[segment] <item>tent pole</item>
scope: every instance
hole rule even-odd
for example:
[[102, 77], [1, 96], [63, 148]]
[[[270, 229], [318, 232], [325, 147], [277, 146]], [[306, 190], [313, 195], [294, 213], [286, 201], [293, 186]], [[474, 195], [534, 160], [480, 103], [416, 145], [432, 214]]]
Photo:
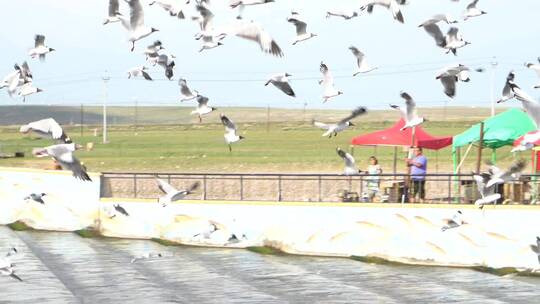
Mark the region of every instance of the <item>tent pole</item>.
[[496, 149], [492, 149], [491, 158], [491, 162], [495, 165], [497, 160], [496, 155]]
[[483, 143], [484, 135], [484, 122], [481, 122], [480, 125], [480, 135], [478, 149], [478, 154], [476, 166], [476, 172], [478, 173], [480, 172], [482, 156]]
[[397, 171], [397, 146], [394, 146], [393, 161], [393, 171], [394, 177]]

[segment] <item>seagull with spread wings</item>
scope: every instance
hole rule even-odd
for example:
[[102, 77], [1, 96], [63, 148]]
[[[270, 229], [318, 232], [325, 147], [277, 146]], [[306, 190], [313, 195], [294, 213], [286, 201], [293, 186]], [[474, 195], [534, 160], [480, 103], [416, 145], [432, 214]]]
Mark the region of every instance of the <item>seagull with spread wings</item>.
[[287, 78], [291, 76], [291, 75], [287, 73], [283, 73], [281, 74], [277, 74], [272, 76], [265, 84], [266, 87], [270, 84], [274, 85], [274, 86], [287, 95], [292, 97], [296, 97], [295, 93], [289, 83], [289, 79]]
[[477, 8], [476, 6], [479, 0], [474, 0], [469, 4], [467, 5], [466, 9], [463, 14], [463, 18], [465, 22], [467, 20], [470, 18], [480, 16], [488, 13], [482, 10]]
[[180, 80], [179, 78], [178, 85], [180, 86], [181, 102], [197, 98], [199, 96], [199, 92], [195, 90], [192, 90], [188, 87], [186, 79], [181, 78]]
[[405, 125], [399, 130], [402, 131], [408, 128], [413, 128], [427, 120], [422, 117], [418, 117], [416, 108], [416, 104], [413, 99], [409, 94], [405, 92], [401, 92], [400, 95], [405, 101], [405, 108], [401, 107], [397, 105], [390, 105], [390, 107], [399, 110], [404, 121], [405, 121]]
[[123, 16], [122, 15], [119, 10], [119, 0], [109, 0], [108, 11], [108, 15], [106, 19], [104, 20], [103, 25], [105, 25], [111, 23], [120, 22], [120, 20], [119, 16]]
[[459, 29], [455, 27], [451, 27], [448, 31], [446, 35], [443, 34], [440, 28], [435, 22], [431, 24], [423, 25], [424, 30], [435, 40], [437, 46], [447, 50], [446, 53], [452, 52], [455, 55], [457, 55], [457, 49], [458, 49], [470, 44], [470, 42], [464, 40], [459, 33]]
[[461, 64], [450, 66], [441, 70], [435, 78], [440, 81], [444, 88], [444, 92], [449, 98], [454, 98], [456, 94], [456, 83], [459, 81], [466, 82], [470, 81], [469, 73], [470, 69]]
[[162, 8], [169, 13], [170, 16], [179, 18], [180, 19], [185, 19], [185, 15], [184, 11], [189, 3], [191, 1], [189, 0], [153, 0], [148, 4], [151, 6], [155, 4], [159, 5]]
[[37, 34], [39, 35], [35, 35], [35, 43], [34, 48], [33, 48], [29, 51], [29, 55], [33, 58], [38, 57], [42, 61], [44, 61], [47, 54], [51, 52], [56, 50], [45, 45], [45, 35], [41, 35]]
[[151, 81], [153, 80], [149, 74], [148, 73], [148, 68], [144, 66], [138, 66], [140, 67], [135, 67], [127, 71], [128, 75], [128, 79], [139, 77], [143, 77], [145, 79], [149, 81]]
[[9, 249], [5, 257], [1, 258], [0, 259], [0, 274], [3, 275], [9, 276], [12, 278], [22, 282], [23, 281], [19, 276], [15, 274], [15, 268], [14, 270], [15, 265], [11, 262], [11, 257], [18, 253], [17, 249], [13, 247]]
[[343, 94], [343, 92], [337, 90], [334, 86], [334, 79], [327, 65], [322, 62], [320, 64], [320, 71], [323, 75], [323, 79], [319, 81], [319, 84], [323, 86], [323, 103], [327, 102], [328, 100], [332, 98]]
[[279, 57], [283, 57], [283, 52], [277, 43], [270, 35], [260, 24], [253, 21], [250, 22], [240, 21], [233, 25], [231, 30], [233, 34], [239, 37], [244, 39], [253, 41], [259, 44], [260, 47], [263, 52]]
[[183, 199], [187, 196], [191, 194], [200, 187], [200, 182], [196, 182], [192, 184], [188, 189], [178, 190], [162, 179], [156, 178], [156, 182], [159, 189], [165, 194], [158, 198], [158, 203], [162, 204], [163, 207], [166, 207], [170, 203]]
[[157, 31], [158, 29], [144, 25], [144, 12], [140, 0], [127, 0], [130, 8], [130, 17], [129, 21], [123, 17], [119, 17], [123, 26], [128, 30], [129, 37], [128, 40], [131, 44], [131, 49], [132, 53], [135, 47], [135, 42], [148, 36]]
[[376, 67], [371, 67], [367, 62], [365, 58], [365, 54], [358, 49], [358, 48], [354, 46], [350, 46], [349, 49], [355, 57], [357, 62], [357, 68], [355, 72], [354, 71], [353, 76], [355, 76], [361, 73], [367, 73], [376, 69], [378, 68]]
[[364, 107], [359, 107], [352, 111], [350, 115], [344, 118], [338, 122], [334, 124], [328, 124], [320, 122], [313, 121], [313, 125], [327, 131], [322, 134], [323, 137], [328, 136], [329, 138], [337, 136], [339, 132], [343, 131], [349, 127], [355, 125], [350, 121], [359, 116], [367, 113], [367, 109]]
[[404, 23], [404, 18], [399, 6], [399, 3], [395, 0], [362, 0], [361, 2], [360, 9], [363, 10], [367, 10], [367, 12], [371, 14], [372, 13], [375, 6], [380, 6], [390, 10], [395, 20], [401, 23]]
[[336, 150], [337, 153], [343, 160], [345, 162], [344, 175], [350, 176], [353, 175], [357, 175], [361, 172], [356, 166], [354, 157], [350, 154], [344, 151], [338, 147]]
[[220, 114], [220, 116], [222, 123], [225, 127], [225, 132], [224, 137], [227, 144], [229, 148], [229, 151], [232, 152], [232, 148], [231, 144], [234, 143], [238, 142], [246, 137], [237, 134], [237, 128], [233, 121], [223, 114]]
[[291, 16], [287, 18], [287, 21], [291, 23], [295, 26], [296, 32], [296, 37], [293, 43], [291, 44], [295, 45], [300, 42], [305, 41], [314, 37], [318, 35], [316, 34], [307, 32], [307, 23], [305, 22], [301, 16], [297, 11], [293, 11], [292, 13], [291, 11]]
[[191, 112], [191, 115], [198, 115], [199, 121], [201, 124], [202, 122], [202, 116], [210, 113], [216, 110], [217, 110], [217, 108], [209, 106], [208, 105], [209, 98], [201, 95], [197, 95], [196, 98], [198, 104], [197, 105], [196, 109]]
[[59, 142], [68, 144], [72, 142], [71, 138], [67, 135], [61, 126], [52, 118], [48, 118], [29, 123], [20, 127], [20, 132], [26, 134], [32, 132], [43, 138], [49, 138], [55, 140]]
[[72, 143], [68, 144], [59, 144], [50, 146], [43, 148], [38, 148], [34, 149], [32, 153], [38, 158], [50, 156], [51, 157], [58, 162], [63, 169], [72, 171], [74, 177], [83, 181], [92, 181], [88, 174], [87, 174], [86, 170], [77, 158], [72, 154], [77, 150], [81, 149], [82, 146]]

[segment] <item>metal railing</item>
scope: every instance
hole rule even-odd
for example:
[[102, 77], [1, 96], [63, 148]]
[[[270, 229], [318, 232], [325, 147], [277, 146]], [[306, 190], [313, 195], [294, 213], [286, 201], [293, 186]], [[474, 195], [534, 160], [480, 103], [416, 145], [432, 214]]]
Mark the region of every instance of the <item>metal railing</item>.
[[[251, 201], [325, 202], [366, 201], [401, 203], [408, 202], [414, 190], [410, 182], [411, 176], [406, 174], [385, 174], [377, 175], [378, 181], [369, 175], [348, 176], [331, 174], [260, 174], [176, 173], [122, 173], [104, 172], [101, 178], [101, 197], [141, 198], [156, 199], [162, 195], [155, 181], [155, 176], [163, 179], [178, 189], [185, 189], [195, 182], [200, 182], [200, 188], [187, 198], [189, 199], [212, 200]], [[480, 197], [471, 174], [426, 174], [425, 179], [425, 203], [472, 203]], [[523, 175], [519, 181], [509, 183], [499, 189], [503, 194], [503, 200], [518, 203], [536, 203], [538, 188], [538, 175]]]

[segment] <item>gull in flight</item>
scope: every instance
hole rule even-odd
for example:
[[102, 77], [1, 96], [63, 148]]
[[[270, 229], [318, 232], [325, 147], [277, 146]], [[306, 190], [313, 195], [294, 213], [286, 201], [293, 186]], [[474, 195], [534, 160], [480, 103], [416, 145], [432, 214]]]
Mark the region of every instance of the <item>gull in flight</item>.
[[433, 15], [432, 17], [421, 24], [420, 23], [419, 27], [423, 27], [429, 25], [436, 24], [439, 22], [443, 21], [448, 24], [451, 24], [458, 23], [458, 21], [448, 15], [444, 14], [435, 14], [437, 15]]
[[456, 228], [462, 226], [460, 225], [469, 224], [462, 219], [463, 213], [459, 210], [458, 210], [451, 219], [445, 219], [444, 222], [445, 224], [441, 229], [442, 232], [447, 231], [445, 230]]
[[497, 102], [497, 103], [501, 103], [514, 98], [515, 97], [515, 93], [514, 91], [515, 89], [519, 89], [519, 86], [514, 82], [515, 78], [515, 73], [512, 71], [510, 71], [506, 78], [505, 84], [503, 88], [502, 96]]
[[202, 116], [210, 113], [218, 109], [213, 107], [208, 106], [209, 97], [208, 99], [207, 97], [200, 95], [196, 95], [196, 99], [198, 103], [196, 109], [191, 112], [191, 115], [197, 114], [199, 119], [199, 122], [202, 123]]
[[189, 5], [190, 0], [154, 0], [149, 3], [150, 6], [157, 4], [170, 14], [170, 16], [177, 17], [180, 19], [185, 19], [185, 16], [184, 11], [187, 5], [188, 3]]
[[115, 211], [127, 217], [129, 216], [129, 214], [124, 207], [123, 207], [119, 204], [114, 204], [113, 206]]
[[402, 131], [408, 128], [413, 128], [427, 120], [422, 117], [418, 117], [416, 109], [416, 104], [413, 99], [409, 94], [405, 92], [401, 92], [400, 95], [405, 101], [405, 108], [395, 105], [391, 105], [389, 106], [400, 111], [401, 115], [405, 122], [405, 125], [399, 130]]
[[223, 114], [220, 114], [221, 119], [222, 123], [225, 127], [225, 132], [224, 137], [227, 144], [229, 148], [229, 151], [232, 152], [232, 148], [231, 144], [239, 141], [246, 138], [240, 135], [237, 135], [237, 128], [235, 124], [228, 117]]
[[291, 14], [291, 16], [287, 18], [287, 21], [291, 23], [295, 26], [296, 30], [296, 36], [295, 41], [291, 44], [295, 45], [300, 42], [305, 41], [314, 37], [318, 35], [311, 33], [307, 33], [307, 24], [306, 22], [302, 20], [302, 18], [298, 12], [294, 11]]
[[349, 49], [355, 57], [357, 61], [357, 70], [353, 73], [353, 77], [361, 73], [367, 73], [376, 69], [378, 68], [376, 67], [371, 67], [367, 62], [365, 58], [365, 54], [359, 50], [359, 49], [354, 46], [350, 46]]
[[123, 16], [122, 15], [119, 11], [119, 0], [109, 0], [108, 13], [108, 17], [104, 20], [103, 25], [105, 25], [111, 23], [120, 22], [120, 20], [119, 16]]
[[373, 11], [375, 5], [381, 6], [391, 11], [394, 19], [401, 23], [404, 23], [404, 18], [401, 12], [399, 7], [399, 3], [395, 0], [362, 0], [361, 3], [361, 10], [366, 10], [367, 8], [367, 12], [371, 14]]
[[148, 36], [159, 30], [155, 29], [155, 28], [144, 25], [144, 14], [143, 9], [141, 5], [140, 0], [129, 0], [128, 3], [130, 7], [130, 17], [129, 21], [122, 17], [119, 17], [123, 26], [128, 30], [129, 34], [128, 40], [131, 44], [132, 53], [135, 47], [135, 42]]
[[344, 160], [345, 164], [344, 175], [350, 176], [353, 175], [357, 175], [361, 172], [356, 166], [354, 157], [350, 154], [342, 150], [338, 147], [336, 150], [338, 155]]
[[199, 96], [199, 92], [195, 90], [192, 90], [188, 87], [187, 82], [185, 79], [181, 78], [180, 80], [179, 78], [178, 84], [180, 87], [181, 100], [182, 102], [196, 98]]
[[275, 0], [231, 0], [229, 6], [234, 9], [238, 7], [238, 12], [237, 19], [242, 19], [242, 14], [244, 10], [245, 6], [250, 6], [264, 4], [268, 3], [275, 2]]
[[463, 14], [463, 18], [465, 21], [469, 18], [480, 16], [488, 13], [486, 13], [486, 12], [477, 8], [476, 6], [479, 0], [474, 0], [469, 4], [467, 5], [466, 9]]
[[52, 139], [62, 143], [68, 144], [72, 142], [71, 138], [67, 135], [61, 126], [52, 118], [48, 118], [29, 123], [20, 127], [20, 132], [26, 134], [30, 132], [36, 133], [39, 137]]
[[470, 42], [464, 40], [458, 32], [458, 28], [452, 26], [448, 31], [446, 35], [443, 34], [437, 24], [428, 24], [423, 26], [424, 30], [431, 36], [435, 39], [436, 45], [448, 51], [446, 53], [452, 52], [455, 55], [457, 55], [457, 49], [458, 49], [470, 44]]
[[157, 64], [163, 68], [165, 72], [165, 76], [171, 81], [174, 74], [173, 70], [175, 66], [175, 61], [172, 59], [176, 58], [174, 55], [170, 54], [160, 54], [157, 59]]
[[462, 64], [450, 66], [441, 70], [436, 77], [437, 80], [440, 80], [444, 88], [444, 92], [447, 96], [451, 98], [455, 97], [456, 93], [456, 83], [459, 81], [466, 82], [470, 81], [469, 73], [470, 69]]
[[327, 13], [326, 18], [330, 18], [332, 16], [337, 17], [341, 17], [346, 20], [349, 20], [358, 16], [359, 15], [357, 11], [352, 9], [334, 9], [336, 10], [331, 10], [327, 11]]
[[31, 200], [41, 204], [45, 204], [44, 200], [43, 202], [43, 197], [46, 196], [46, 193], [31, 193], [30, 195], [24, 198], [25, 202], [27, 200]]
[[140, 66], [131, 69], [127, 71], [128, 75], [128, 79], [139, 77], [142, 77], [147, 80], [151, 81], [153, 80], [149, 74], [147, 73], [148, 69], [148, 68], [144, 66]]
[[34, 48], [29, 51], [29, 55], [34, 59], [37, 55], [41, 61], [44, 61], [47, 54], [53, 51], [55, 51], [56, 50], [45, 45], [45, 35], [41, 35], [37, 34], [39, 35], [35, 35], [35, 43]]
[[477, 174], [473, 173], [473, 179], [476, 181], [477, 189], [481, 197], [475, 201], [475, 205], [482, 209], [483, 209], [484, 205], [494, 203], [501, 198], [501, 194], [495, 192], [495, 186], [492, 185], [488, 187], [487, 184], [491, 178], [492, 174], [490, 173], [483, 173]]
[[33, 76], [28, 65], [26, 61], [21, 65], [15, 64], [14, 67], [15, 71], [14, 71], [5, 77], [0, 84], [0, 88], [7, 87], [8, 95], [11, 97], [16, 93], [18, 89], [28, 83], [31, 83], [33, 80]]
[[320, 64], [320, 71], [323, 75], [323, 79], [319, 81], [319, 84], [323, 86], [323, 103], [327, 102], [329, 99], [343, 94], [343, 92], [336, 90], [334, 86], [334, 80], [332, 75], [329, 70], [327, 65], [322, 62]]
[[534, 245], [530, 245], [531, 250], [536, 254], [538, 258], [538, 262], [540, 263], [540, 237], [537, 236], [536, 239], [536, 244]]
[[19, 87], [18, 97], [19, 96], [23, 97], [23, 102], [25, 102], [27, 96], [41, 92], [43, 92], [43, 90], [37, 87], [33, 86], [33, 84], [32, 82], [28, 82]]
[[235, 24], [232, 28], [232, 32], [237, 36], [245, 39], [253, 41], [258, 43], [262, 51], [269, 54], [273, 55], [277, 57], [282, 57], [283, 53], [281, 49], [275, 40], [263, 29], [261, 25], [253, 21], [249, 22], [241, 21]]
[[35, 156], [39, 158], [49, 156], [56, 160], [64, 170], [68, 170], [72, 171], [74, 177], [81, 180], [86, 181], [92, 181], [87, 173], [85, 169], [80, 162], [73, 154], [77, 150], [81, 149], [82, 146], [72, 143], [68, 144], [59, 144], [50, 146], [43, 148], [37, 148], [32, 152]]
[[199, 188], [201, 182], [196, 182], [191, 185], [188, 189], [178, 190], [163, 180], [156, 177], [156, 180], [158, 187], [165, 195], [158, 198], [158, 203], [162, 204], [163, 207], [166, 207], [170, 203], [184, 199], [188, 195], [193, 194], [193, 192]]
[[289, 96], [296, 97], [294, 92], [289, 83], [289, 79], [287, 78], [291, 76], [291, 75], [287, 73], [282, 73], [284, 74], [277, 74], [272, 76], [265, 84], [266, 87], [270, 84], [274, 85], [277, 88], [284, 93]]
[[211, 33], [207, 32], [202, 32], [200, 38], [203, 41], [202, 46], [199, 51], [200, 52], [218, 47], [223, 45], [223, 44], [220, 40], [224, 38], [226, 36], [219, 35], [221, 36], [215, 36]]
[[507, 170], [503, 170], [488, 162], [489, 167], [489, 171], [491, 175], [489, 180], [486, 185], [486, 189], [497, 184], [503, 184], [507, 182], [512, 181], [518, 180], [521, 175], [521, 172], [526, 168], [527, 162], [522, 159], [514, 161], [511, 165]]
[[14, 266], [15, 266], [11, 261], [11, 257], [19, 252], [14, 247], [9, 250], [4, 258], [0, 258], [0, 274], [12, 277], [12, 278], [22, 282], [23, 281], [19, 276], [15, 274]]
[[144, 52], [147, 61], [149, 61], [154, 67], [157, 63], [159, 58], [159, 51], [163, 50], [164, 48], [160, 40], [155, 40], [151, 45], [147, 46], [147, 47]]
[[158, 258], [164, 257], [164, 255], [160, 253], [146, 253], [136, 256], [134, 256], [130, 261], [131, 265], [132, 264], [138, 261], [143, 260]]
[[329, 138], [337, 136], [339, 132], [343, 131], [349, 127], [354, 125], [351, 120], [363, 114], [367, 113], [367, 109], [364, 107], [358, 107], [348, 116], [344, 118], [338, 122], [334, 124], [328, 124], [320, 122], [313, 121], [313, 125], [327, 131], [322, 134], [323, 137], [328, 136]]
[[[540, 64], [535, 64], [531, 63], [526, 63], [525, 66], [530, 69], [536, 72], [537, 75], [540, 79]], [[538, 84], [534, 86], [535, 89], [540, 88], [540, 84]], [[540, 57], [537, 59], [539, 63], [540, 63]]]

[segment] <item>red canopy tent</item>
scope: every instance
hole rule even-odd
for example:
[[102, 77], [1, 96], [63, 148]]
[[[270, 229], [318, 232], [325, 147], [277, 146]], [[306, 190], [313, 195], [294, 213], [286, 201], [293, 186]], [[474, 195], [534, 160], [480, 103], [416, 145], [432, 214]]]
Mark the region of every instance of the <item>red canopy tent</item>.
[[[536, 147], [532, 149], [532, 162], [533, 172], [537, 173], [540, 172], [540, 152], [537, 148], [540, 144], [540, 140], [538, 140], [532, 143]], [[538, 130], [533, 130], [535, 131], [528, 132], [527, 134], [523, 135], [514, 141], [513, 146], [514, 147], [515, 147], [519, 146], [526, 135], [533, 134], [538, 132]]]
[[413, 141], [412, 130], [411, 128], [401, 131], [400, 130], [405, 124], [404, 120], [400, 119], [395, 125], [387, 129], [359, 136], [353, 138], [351, 142], [354, 145], [390, 146], [400, 146], [407, 147], [414, 146], [436, 150], [446, 147], [452, 144], [452, 137], [435, 137], [427, 133], [421, 126], [417, 126], [415, 131], [414, 142]]

